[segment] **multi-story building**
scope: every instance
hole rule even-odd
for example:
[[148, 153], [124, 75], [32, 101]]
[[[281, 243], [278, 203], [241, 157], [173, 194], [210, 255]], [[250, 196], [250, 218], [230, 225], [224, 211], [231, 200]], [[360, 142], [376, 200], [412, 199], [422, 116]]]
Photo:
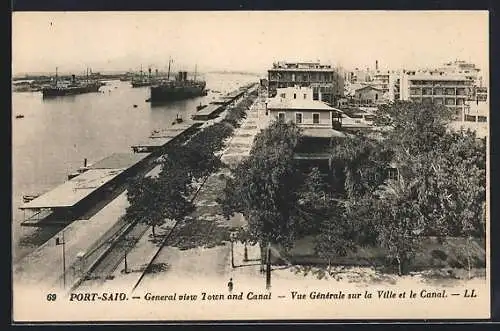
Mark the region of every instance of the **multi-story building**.
[[460, 116], [464, 104], [471, 99], [473, 92], [474, 81], [468, 77], [462, 75], [452, 74], [446, 74], [442, 72], [435, 74], [432, 72], [421, 72], [409, 71], [402, 74], [400, 81], [400, 100], [408, 100], [416, 102], [440, 104], [451, 108], [455, 110], [457, 116]]
[[295, 86], [296, 87], [278, 88], [275, 97], [269, 98], [266, 104], [268, 117], [287, 122], [294, 122], [301, 130], [301, 138], [295, 150], [295, 154], [294, 158], [298, 161], [306, 168], [317, 166], [321, 169], [324, 169], [326, 173], [331, 173], [330, 169], [332, 160], [332, 155], [330, 151], [334, 140], [346, 136], [343, 132], [338, 131], [341, 127], [342, 118], [343, 112], [330, 106], [326, 103], [313, 98], [314, 92], [313, 88], [309, 87]]
[[480, 75], [480, 69], [473, 64], [462, 61], [453, 61], [445, 64], [439, 68], [426, 70], [410, 70], [394, 71], [389, 74], [388, 97], [390, 101], [399, 100], [409, 100], [419, 102], [431, 102], [437, 104], [442, 104], [455, 110], [458, 117], [459, 116], [463, 105], [468, 101], [487, 101], [487, 88], [482, 86], [482, 78]]
[[278, 62], [273, 64], [273, 68], [268, 70], [269, 96], [274, 97], [278, 88], [284, 88], [297, 86], [306, 87], [311, 87], [313, 90], [313, 100], [323, 101], [331, 105], [336, 105], [337, 101], [344, 95], [344, 81], [343, 74], [339, 68], [334, 68], [330, 65], [321, 64], [320, 62], [302, 62], [296, 63]]
[[388, 71], [382, 71], [378, 70], [374, 73], [372, 82], [369, 84], [372, 86], [383, 91], [383, 93], [387, 93], [389, 92], [389, 88], [390, 72]]

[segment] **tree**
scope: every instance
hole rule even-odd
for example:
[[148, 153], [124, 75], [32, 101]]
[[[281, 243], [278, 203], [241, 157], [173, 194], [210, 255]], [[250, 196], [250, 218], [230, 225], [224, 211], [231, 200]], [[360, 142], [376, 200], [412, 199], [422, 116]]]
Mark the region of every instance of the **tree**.
[[334, 258], [346, 256], [349, 250], [354, 250], [356, 247], [356, 228], [350, 221], [346, 214], [345, 208], [342, 203], [336, 206], [337, 214], [324, 220], [321, 225], [319, 235], [316, 236], [315, 250], [318, 255], [327, 260], [328, 272], [330, 272], [331, 262]]
[[143, 178], [135, 178], [130, 184], [127, 192], [127, 196], [130, 204], [126, 209], [126, 218], [131, 221], [138, 221], [152, 226], [153, 237], [155, 234], [155, 226], [160, 225], [165, 221], [164, 212], [164, 197], [156, 180], [149, 177]]
[[397, 262], [399, 275], [404, 275], [408, 273], [409, 269], [409, 265], [414, 256], [416, 251], [419, 246], [424, 225], [423, 219], [416, 202], [417, 198], [416, 182], [415, 180], [407, 184], [402, 178], [398, 180], [391, 180], [387, 184], [382, 186], [380, 190], [375, 193], [380, 197], [373, 205], [373, 216], [380, 245], [387, 250], [387, 254], [389, 258], [394, 258]]
[[344, 181], [344, 189], [348, 199], [358, 198], [374, 191], [377, 187], [383, 183], [387, 176], [387, 170], [394, 153], [383, 144], [359, 134], [352, 137], [348, 137], [336, 144], [332, 151], [332, 155], [334, 160], [334, 170], [336, 175], [342, 174]]
[[297, 188], [300, 183], [300, 175], [293, 159], [294, 149], [299, 138], [300, 131], [294, 124], [276, 121], [256, 136], [249, 157], [240, 163], [233, 172], [233, 178], [229, 179], [226, 187], [224, 197], [221, 201], [227, 217], [236, 212], [241, 212], [245, 217], [248, 223], [248, 232], [250, 237], [261, 244], [261, 262], [264, 263], [265, 254], [264, 247], [271, 243], [281, 244], [285, 247], [290, 247], [297, 230], [296, 218], [294, 213], [297, 202]]

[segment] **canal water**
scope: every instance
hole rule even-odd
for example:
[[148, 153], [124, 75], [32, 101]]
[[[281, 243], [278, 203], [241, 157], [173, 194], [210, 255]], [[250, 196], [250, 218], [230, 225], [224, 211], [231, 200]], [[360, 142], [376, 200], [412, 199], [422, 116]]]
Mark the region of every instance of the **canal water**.
[[[17, 208], [22, 204], [22, 195], [44, 193], [66, 181], [68, 175], [82, 166], [85, 158], [91, 163], [117, 152], [131, 152], [130, 146], [147, 138], [152, 130], [170, 127], [178, 115], [187, 121], [196, 111], [196, 106], [201, 103], [206, 104], [218, 96], [214, 91], [225, 93], [245, 84], [259, 81], [257, 76], [229, 74], [206, 74], [207, 87], [210, 91], [207, 96], [169, 103], [156, 106], [145, 101], [149, 96], [149, 87], [131, 88], [130, 82], [108, 81], [106, 85], [100, 88], [100, 93], [93, 93], [47, 99], [43, 99], [40, 92], [28, 92], [12, 93], [12, 166], [13, 186], [12, 253], [14, 262], [32, 251], [44, 241], [43, 230], [20, 226], [24, 213]], [[19, 114], [25, 115], [21, 120], [14, 117]]]

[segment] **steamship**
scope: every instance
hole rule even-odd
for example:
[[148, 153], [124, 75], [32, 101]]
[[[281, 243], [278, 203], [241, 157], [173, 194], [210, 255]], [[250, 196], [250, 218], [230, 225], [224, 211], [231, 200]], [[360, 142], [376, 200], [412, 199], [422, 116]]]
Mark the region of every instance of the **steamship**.
[[196, 76], [191, 80], [187, 79], [187, 71], [179, 71], [174, 81], [163, 81], [150, 87], [151, 93], [150, 98], [151, 102], [159, 102], [181, 100], [206, 95], [206, 82], [203, 80], [196, 80]]
[[98, 92], [102, 85], [99, 81], [93, 80], [78, 80], [74, 74], [71, 76], [71, 80], [62, 80], [58, 79], [57, 70], [56, 68], [56, 74], [54, 82], [51, 84], [42, 88], [43, 97], [63, 96], [87, 93]]

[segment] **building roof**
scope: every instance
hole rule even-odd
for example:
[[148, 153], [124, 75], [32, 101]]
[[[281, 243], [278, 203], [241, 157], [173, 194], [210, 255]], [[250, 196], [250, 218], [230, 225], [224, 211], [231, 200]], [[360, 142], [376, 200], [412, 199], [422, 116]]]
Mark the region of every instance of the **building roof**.
[[302, 128], [302, 135], [308, 137], [326, 138], [337, 137], [344, 138], [345, 134], [339, 131], [335, 130], [331, 128]]
[[88, 196], [101, 186], [110, 181], [124, 171], [123, 169], [89, 169], [89, 170], [58, 186], [54, 189], [40, 196], [29, 202], [22, 205], [20, 209], [60, 208], [71, 207], [73, 206]]
[[463, 75], [452, 75], [448, 74], [440, 75], [433, 75], [422, 73], [418, 73], [414, 75], [409, 75], [407, 76], [409, 80], [425, 80], [446, 81], [469, 81], [473, 81], [468, 79]]
[[170, 137], [166, 137], [162, 138], [163, 137], [159, 137], [157, 138], [149, 138], [133, 145], [131, 146], [132, 148], [137, 147], [160, 147], [164, 145], [170, 141], [174, 139], [175, 138]]
[[382, 92], [382, 89], [377, 88], [371, 85], [368, 85], [358, 88], [355, 90], [356, 92], [362, 90], [367, 89], [371, 89], [376, 90]]
[[[158, 130], [154, 131], [153, 132], [150, 136], [150, 138], [172, 138], [176, 137], [185, 131], [193, 126], [193, 124], [181, 123], [179, 123], [172, 127], [165, 129]], [[207, 109], [210, 105], [206, 107]]]
[[331, 68], [273, 68], [268, 70], [269, 72], [276, 71], [288, 71], [307, 72], [334, 72], [335, 70], [336, 69], [329, 67]]
[[268, 99], [268, 103], [267, 105], [268, 109], [293, 109], [316, 110], [323, 110], [327, 111], [338, 110], [334, 108], [321, 101], [316, 100], [300, 99], [289, 99], [277, 97]]
[[115, 153], [89, 166], [89, 169], [126, 169], [136, 164], [145, 158], [150, 154], [146, 153], [140, 153], [142, 154], [134, 153]]

